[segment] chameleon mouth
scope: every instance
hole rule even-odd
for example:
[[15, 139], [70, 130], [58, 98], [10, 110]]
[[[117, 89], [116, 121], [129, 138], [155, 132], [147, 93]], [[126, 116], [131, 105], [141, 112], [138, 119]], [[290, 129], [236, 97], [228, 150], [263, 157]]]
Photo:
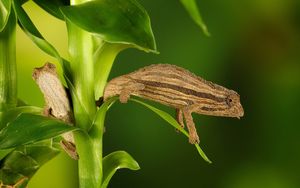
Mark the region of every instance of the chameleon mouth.
[[240, 105], [239, 104], [238, 110], [238, 114], [237, 118], [239, 119], [244, 116], [244, 111], [242, 106]]

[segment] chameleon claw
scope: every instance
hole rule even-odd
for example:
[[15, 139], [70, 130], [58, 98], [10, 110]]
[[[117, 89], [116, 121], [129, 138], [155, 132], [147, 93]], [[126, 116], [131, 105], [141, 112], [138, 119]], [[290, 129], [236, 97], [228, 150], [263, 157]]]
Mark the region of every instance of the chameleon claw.
[[199, 136], [196, 134], [198, 133], [194, 134], [190, 134], [189, 137], [189, 142], [192, 144], [199, 144], [200, 142]]

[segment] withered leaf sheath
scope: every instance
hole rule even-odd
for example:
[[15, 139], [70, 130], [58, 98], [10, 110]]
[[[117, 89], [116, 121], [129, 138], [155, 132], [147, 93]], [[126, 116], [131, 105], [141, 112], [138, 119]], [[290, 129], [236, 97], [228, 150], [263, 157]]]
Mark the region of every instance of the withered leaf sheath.
[[240, 102], [240, 97], [238, 93], [234, 91], [213, 83], [193, 74], [187, 70], [174, 65], [164, 64], [155, 64], [140, 69], [134, 72], [112, 79], [106, 86], [104, 93], [104, 101], [111, 97], [118, 95], [121, 102], [125, 104], [131, 95], [155, 101], [160, 103], [177, 109], [177, 121], [184, 127], [183, 118], [184, 117], [189, 133], [189, 140], [192, 144], [200, 142], [196, 130], [191, 113], [195, 112], [199, 114], [217, 116], [234, 117], [241, 118], [244, 114], [243, 108]]
[[[72, 112], [69, 100], [66, 91], [59, 78], [56, 69], [55, 65], [51, 63], [46, 63], [44, 66], [34, 69], [32, 77], [35, 81], [39, 87], [44, 96], [45, 102], [46, 104], [44, 110], [44, 115], [51, 116], [61, 120], [72, 125], [73, 121], [73, 117]], [[72, 133], [66, 133], [62, 135], [64, 139], [61, 142], [62, 148], [66, 151], [68, 155], [74, 159], [78, 159], [78, 154], [77, 154]]]

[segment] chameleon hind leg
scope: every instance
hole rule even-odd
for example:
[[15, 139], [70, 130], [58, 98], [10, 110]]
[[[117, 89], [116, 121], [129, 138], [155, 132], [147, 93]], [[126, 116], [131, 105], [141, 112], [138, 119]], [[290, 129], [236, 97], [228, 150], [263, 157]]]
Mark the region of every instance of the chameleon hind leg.
[[200, 142], [199, 137], [197, 133], [197, 130], [196, 130], [192, 115], [191, 114], [193, 111], [193, 106], [187, 106], [189, 107], [185, 107], [182, 111], [183, 111], [183, 113], [188, 130], [189, 134], [189, 142], [192, 144], [198, 144]]
[[134, 81], [131, 81], [127, 83], [123, 86], [121, 93], [120, 91], [119, 99], [121, 103], [127, 103], [127, 102], [129, 99], [131, 94], [137, 91], [142, 90], [145, 88], [145, 85], [140, 83], [138, 83]]

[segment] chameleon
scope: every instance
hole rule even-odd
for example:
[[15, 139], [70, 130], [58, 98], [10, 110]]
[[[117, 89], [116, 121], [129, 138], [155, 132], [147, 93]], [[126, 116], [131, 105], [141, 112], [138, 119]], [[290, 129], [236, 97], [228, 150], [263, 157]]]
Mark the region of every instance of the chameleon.
[[154, 64], [140, 69], [134, 72], [114, 78], [108, 82], [104, 89], [103, 100], [106, 101], [109, 97], [119, 96], [120, 103], [126, 103], [129, 99], [131, 95], [157, 102], [176, 109], [176, 119], [183, 129], [184, 127], [184, 118], [189, 134], [189, 142], [192, 144], [196, 144], [200, 142], [192, 115], [192, 113], [215, 116], [234, 117], [239, 118], [244, 115], [244, 111], [240, 101], [240, 97], [238, 93], [209, 81], [207, 81], [185, 69], [174, 65], [166, 64]]
[[[44, 108], [43, 115], [56, 118], [69, 124], [73, 124], [73, 115], [67, 93], [58, 76], [55, 65], [51, 63], [47, 63], [41, 67], [35, 68], [33, 72], [32, 77], [35, 81], [39, 87], [44, 96], [45, 102], [46, 104]], [[62, 140], [60, 144], [61, 144], [62, 148], [66, 151], [68, 155], [74, 159], [78, 159], [78, 154], [77, 154], [72, 133], [65, 133]]]

